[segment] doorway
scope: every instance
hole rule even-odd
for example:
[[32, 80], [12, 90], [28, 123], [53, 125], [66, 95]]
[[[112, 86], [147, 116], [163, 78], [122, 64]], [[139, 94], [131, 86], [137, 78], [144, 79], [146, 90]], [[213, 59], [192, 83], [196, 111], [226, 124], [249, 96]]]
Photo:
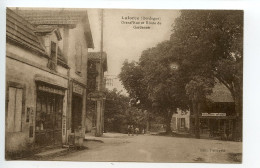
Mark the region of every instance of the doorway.
[[72, 117], [71, 129], [72, 127], [71, 131], [72, 133], [76, 132], [74, 131], [80, 128], [78, 127], [82, 127], [82, 97], [75, 94], [72, 97], [72, 115], [71, 119]]

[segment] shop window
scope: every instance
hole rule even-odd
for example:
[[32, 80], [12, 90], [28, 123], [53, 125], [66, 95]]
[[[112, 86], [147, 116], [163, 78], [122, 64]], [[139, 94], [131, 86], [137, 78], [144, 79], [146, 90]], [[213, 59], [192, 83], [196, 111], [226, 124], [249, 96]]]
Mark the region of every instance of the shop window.
[[49, 130], [60, 130], [62, 126], [62, 117], [63, 101], [63, 97], [59, 95], [52, 94], [44, 92], [38, 92], [37, 99], [37, 105], [36, 110], [37, 108], [36, 119], [36, 131]]
[[181, 123], [181, 128], [185, 128], [185, 118], [182, 118], [180, 119]]
[[8, 105], [7, 122], [7, 132], [18, 132], [22, 131], [22, 118], [23, 98], [23, 89], [13, 87], [9, 87], [8, 94]]

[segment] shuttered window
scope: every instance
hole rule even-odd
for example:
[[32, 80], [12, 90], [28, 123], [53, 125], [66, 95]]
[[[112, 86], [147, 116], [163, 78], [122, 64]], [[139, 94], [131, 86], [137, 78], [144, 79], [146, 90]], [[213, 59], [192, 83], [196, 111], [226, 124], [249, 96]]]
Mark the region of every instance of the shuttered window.
[[78, 42], [77, 41], [75, 48], [76, 52], [75, 57], [75, 59], [76, 73], [80, 75], [82, 71], [82, 60], [83, 62], [82, 57], [82, 47], [80, 43]]
[[9, 87], [8, 98], [9, 99], [8, 104], [7, 122], [7, 132], [18, 132], [22, 131], [22, 104], [23, 90], [18, 88], [13, 87]]

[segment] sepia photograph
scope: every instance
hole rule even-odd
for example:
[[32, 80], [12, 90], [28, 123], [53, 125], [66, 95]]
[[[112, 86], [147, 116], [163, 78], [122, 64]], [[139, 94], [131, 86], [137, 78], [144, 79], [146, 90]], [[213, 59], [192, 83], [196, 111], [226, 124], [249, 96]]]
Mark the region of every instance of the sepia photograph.
[[205, 10], [142, 9], [80, 8], [6, 7], [5, 102], [5, 161], [69, 161], [92, 162], [128, 162], [163, 163], [210, 163], [241, 164], [243, 160], [243, 77], [244, 10], [237, 10], [209, 9]]

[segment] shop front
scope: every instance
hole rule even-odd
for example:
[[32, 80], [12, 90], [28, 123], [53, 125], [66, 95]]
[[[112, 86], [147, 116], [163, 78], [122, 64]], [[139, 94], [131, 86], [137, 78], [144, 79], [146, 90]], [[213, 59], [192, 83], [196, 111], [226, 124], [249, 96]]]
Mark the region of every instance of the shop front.
[[[208, 138], [226, 140], [232, 140], [233, 124], [236, 118], [235, 116], [226, 116], [226, 113], [202, 113], [200, 117], [199, 115], [200, 131], [200, 136], [203, 138]], [[194, 132], [195, 118], [195, 116], [191, 116], [191, 131]]]
[[83, 84], [78, 83], [80, 82], [74, 81], [72, 82], [71, 97], [71, 117], [70, 132], [68, 136], [68, 141], [69, 145], [82, 146], [85, 133], [85, 122], [84, 117], [85, 119], [86, 98], [85, 95], [86, 90]]
[[35, 144], [39, 146], [46, 146], [61, 145], [62, 143], [62, 129], [63, 109], [63, 105], [65, 93], [65, 88], [63, 88], [49, 84], [40, 82], [38, 82], [37, 85], [37, 93], [36, 108], [35, 131]]

